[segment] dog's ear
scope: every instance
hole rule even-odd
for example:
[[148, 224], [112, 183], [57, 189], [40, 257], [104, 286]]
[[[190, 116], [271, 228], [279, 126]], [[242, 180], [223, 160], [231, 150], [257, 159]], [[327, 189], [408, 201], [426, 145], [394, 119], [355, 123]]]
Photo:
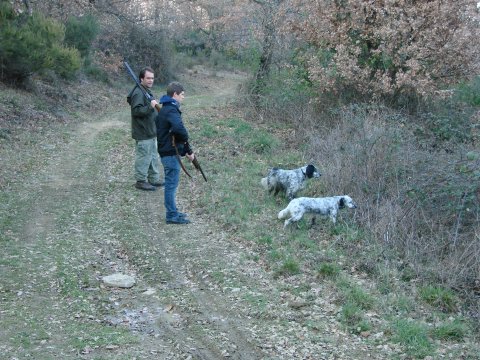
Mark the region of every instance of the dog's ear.
[[306, 176], [307, 178], [311, 178], [316, 170], [314, 165], [309, 164], [308, 166], [307, 164], [306, 172]]
[[346, 201], [344, 197], [341, 197], [339, 200], [339, 204], [338, 202], [339, 208], [343, 208], [345, 207], [345, 203]]

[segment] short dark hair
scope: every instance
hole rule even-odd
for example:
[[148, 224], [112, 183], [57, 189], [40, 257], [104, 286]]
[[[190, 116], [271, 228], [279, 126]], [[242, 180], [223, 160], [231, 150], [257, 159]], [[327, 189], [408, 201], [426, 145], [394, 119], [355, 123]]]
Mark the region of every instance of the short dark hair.
[[168, 84], [166, 92], [167, 92], [167, 96], [173, 97], [174, 93], [179, 94], [184, 91], [184, 87], [178, 82], [170, 82], [172, 83]]
[[145, 67], [140, 71], [139, 76], [139, 78], [140, 80], [144, 78], [147, 71], [148, 72], [154, 73], [154, 70], [150, 67]]

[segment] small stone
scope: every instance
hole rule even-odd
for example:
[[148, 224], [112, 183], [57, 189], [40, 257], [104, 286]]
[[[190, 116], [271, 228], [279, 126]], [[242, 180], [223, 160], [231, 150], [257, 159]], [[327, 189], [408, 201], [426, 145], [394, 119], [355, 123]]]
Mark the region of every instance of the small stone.
[[152, 288], [149, 288], [141, 294], [146, 295], [152, 295], [156, 293], [156, 290]]
[[111, 275], [105, 276], [102, 279], [105, 284], [109, 286], [115, 287], [126, 288], [130, 288], [135, 284], [135, 280], [136, 279], [131, 276], [119, 273], [116, 273]]

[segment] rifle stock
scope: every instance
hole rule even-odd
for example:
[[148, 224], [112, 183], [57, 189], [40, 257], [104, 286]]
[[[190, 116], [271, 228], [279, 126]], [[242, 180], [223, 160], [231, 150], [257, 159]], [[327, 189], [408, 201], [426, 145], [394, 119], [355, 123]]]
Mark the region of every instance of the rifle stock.
[[200, 171], [201, 174], [205, 181], [206, 183], [207, 181], [207, 179], [197, 159], [196, 154], [192, 162], [192, 163], [196, 169]]
[[[187, 176], [191, 178], [191, 176], [183, 164], [181, 160], [181, 157], [179, 153], [178, 148], [176, 144], [175, 136], [172, 135], [172, 145], [175, 149], [176, 153], [176, 157], [183, 171], [184, 171]], [[193, 159], [192, 163], [197, 170], [200, 171], [202, 176], [207, 183], [207, 179], [200, 165], [196, 156], [196, 154]]]

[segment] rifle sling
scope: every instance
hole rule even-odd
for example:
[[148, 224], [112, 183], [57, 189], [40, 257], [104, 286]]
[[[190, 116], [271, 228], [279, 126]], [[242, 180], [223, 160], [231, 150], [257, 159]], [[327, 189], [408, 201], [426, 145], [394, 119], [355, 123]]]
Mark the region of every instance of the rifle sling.
[[172, 145], [175, 149], [176, 155], [176, 157], [182, 169], [189, 178], [193, 178], [192, 177], [187, 170], [181, 160], [181, 157], [178, 150], [177, 146], [176, 145], [175, 138], [172, 134]]

